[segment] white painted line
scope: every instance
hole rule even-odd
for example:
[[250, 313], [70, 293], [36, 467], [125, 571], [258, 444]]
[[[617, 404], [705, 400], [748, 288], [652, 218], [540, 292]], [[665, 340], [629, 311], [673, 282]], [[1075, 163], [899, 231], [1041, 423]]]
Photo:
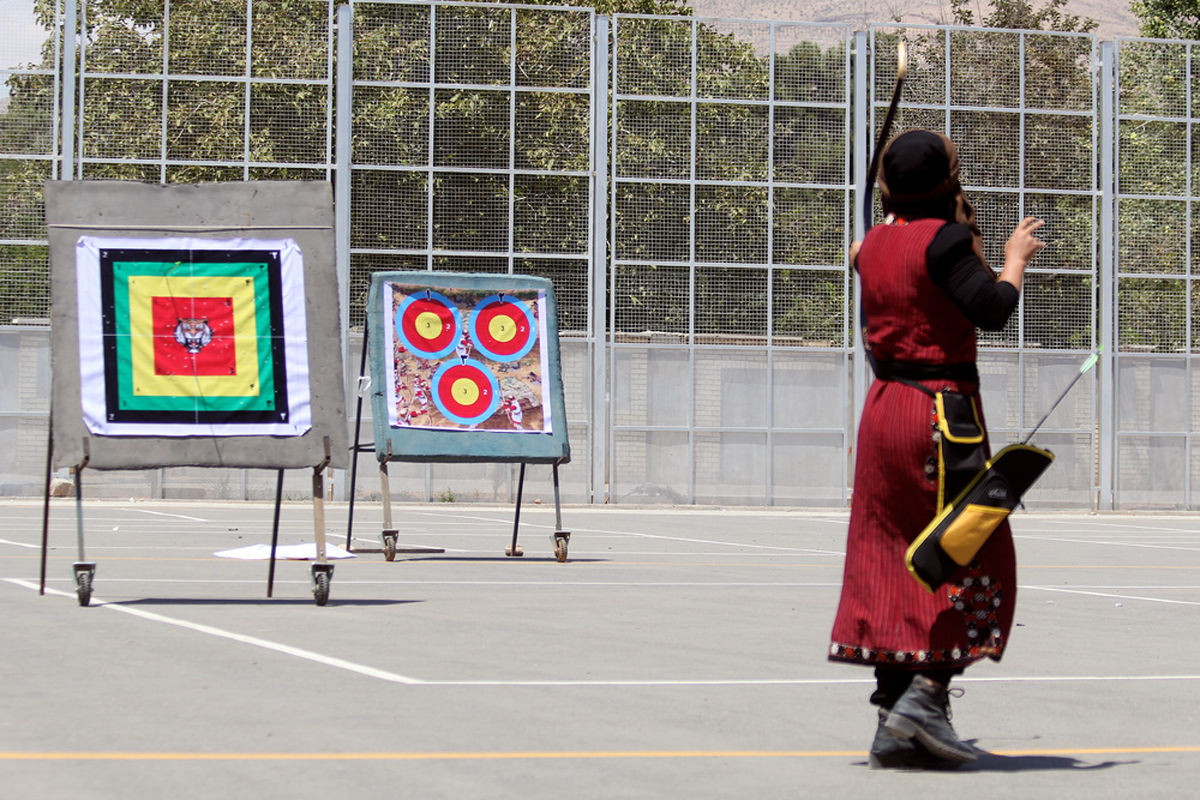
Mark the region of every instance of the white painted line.
[[130, 511], [149, 514], [159, 516], [169, 517], [199, 522], [208, 522], [209, 520], [201, 518], [179, 514], [155, 511], [147, 509], [135, 508], [122, 508], [123, 511]]
[[[93, 596], [91, 606], [124, 613], [147, 620], [166, 624], [280, 653], [327, 666], [394, 683], [413, 685], [425, 683], [418, 679], [378, 669], [252, 636], [240, 634], [210, 626], [191, 622], [140, 609], [108, 602]], [[18, 579], [6, 578], [7, 582], [37, 591], [38, 584]], [[47, 593], [74, 598], [75, 594], [47, 588]]]
[[[703, 588], [707, 587], [726, 588], [835, 588], [842, 586], [840, 582], [781, 582], [629, 581], [549, 581], [449, 580], [417, 580], [400, 578], [391, 580], [356, 580], [338, 578], [338, 585], [407, 587], [412, 586], [478, 586], [523, 588], [528, 587], [575, 587], [608, 586], [624, 588]], [[104, 583], [218, 584], [262, 584], [262, 579], [187, 579], [165, 578], [124, 578], [104, 577]], [[309, 584], [310, 580], [282, 580], [276, 577], [275, 584]], [[72, 577], [59, 578], [48, 578], [50, 582], [73, 583]]]
[[1123, 530], [1170, 531], [1190, 530], [1194, 528], [1170, 528], [1166, 523], [1175, 523], [1187, 526], [1189, 521], [1176, 518], [1160, 518], [1163, 525], [1152, 525], [1138, 524], [1116, 521], [1110, 521], [1093, 518], [1084, 520], [1074, 519], [1064, 519], [1040, 518], [1035, 522], [1050, 524], [1064, 524], [1077, 525], [1084, 521], [1089, 528], [1111, 528]]
[[[630, 532], [618, 532], [622, 535], [643, 539], [726, 546], [734, 548], [746, 548], [788, 553], [842, 556], [842, 552], [821, 549], [763, 545], [738, 542], [681, 537]], [[619, 533], [617, 532], [604, 532], [608, 533]]]
[[199, 551], [212, 554], [214, 545], [203, 546], [165, 545], [106, 545], [92, 544], [90, 540], [87, 545], [87, 551], [135, 551], [139, 552], [160, 551], [176, 552], [181, 551]]
[[1019, 589], [1026, 590], [1035, 590], [1058, 593], [1075, 594], [1079, 595], [1101, 597], [1122, 600], [1134, 600], [1167, 604], [1195, 606], [1200, 606], [1200, 601], [1190, 601], [1120, 594], [1090, 591], [1084, 591], [1059, 587], [1053, 587], [1030, 585], [1019, 585]]
[[[1162, 584], [1140, 585], [1072, 584], [1069, 588], [1073, 590], [1121, 590], [1125, 591], [1136, 590], [1165, 591], [1193, 591], [1200, 590], [1200, 584], [1182, 585], [1166, 585]], [[1061, 589], [1069, 587], [1041, 587], [1039, 584], [1021, 588], [1048, 588]]]
[[[875, 678], [869, 677], [840, 679], [728, 679], [626, 680], [434, 680], [422, 682], [422, 686], [459, 687], [589, 687], [661, 686], [672, 687], [703, 686], [810, 686], [875, 685]], [[1178, 681], [1200, 681], [1200, 675], [1146, 675], [1142, 676], [1026, 676], [1004, 677], [955, 677], [954, 682], [983, 683], [1137, 682]]]
[[448, 580], [421, 580], [400, 579], [391, 581], [377, 580], [339, 580], [339, 585], [375, 585], [406, 586], [427, 585], [512, 587], [516, 588], [533, 587], [584, 587], [661, 588], [836, 588], [841, 586], [840, 582], [745, 582], [693, 581], [529, 581]]
[[1031, 540], [1090, 545], [1127, 547], [1136, 548], [1169, 550], [1191, 552], [1200, 552], [1200, 547], [1186, 547], [1127, 542], [1123, 542], [1088, 539], [1071, 539], [1042, 536], [1014, 536], [1017, 538]]
[[[745, 543], [650, 534], [628, 531], [589, 528], [576, 526], [570, 528], [573, 534], [621, 536], [648, 539], [706, 544], [722, 546], [800, 553], [806, 553], [841, 556], [843, 553], [832, 551], [807, 548], [762, 545]], [[553, 525], [526, 522], [521, 524], [530, 528], [540, 528], [544, 530], [555, 530]], [[494, 519], [481, 517], [463, 516], [459, 518], [496, 523]], [[712, 511], [714, 515], [720, 511]]]
[[[645, 556], [748, 558], [773, 558], [799, 555], [844, 558], [844, 552], [838, 551], [780, 547], [770, 548], [772, 552], [693, 551], [689, 550], [657, 551], [596, 549], [600, 545], [594, 540], [590, 540], [593, 549], [583, 549], [575, 545], [571, 546], [571, 557], [575, 559], [626, 556], [647, 557]], [[447, 554], [457, 553], [490, 554], [498, 556], [498, 547], [453, 548], [437, 543], [437, 547], [444, 549]], [[504, 541], [503, 534], [498, 535], [494, 533], [461, 535], [452, 534], [431, 534], [425, 537], [431, 541], [440, 537], [453, 538], [483, 538]], [[370, 543], [377, 548], [379, 539], [354, 536], [356, 542]], [[405, 544], [398, 543], [398, 547], [428, 547], [428, 542], [414, 543]], [[748, 545], [720, 542], [713, 543], [734, 547], [767, 547], [756, 545]], [[427, 554], [415, 553], [411, 557], [432, 556], [435, 560], [439, 554], [431, 553]], [[629, 536], [640, 536], [640, 534], [623, 534]], [[546, 555], [551, 553], [547, 546]], [[582, 533], [575, 529], [574, 534]], [[536, 537], [533, 541], [542, 541]], [[528, 543], [525, 539], [522, 546]]]
[[605, 680], [434, 680], [422, 682], [422, 686], [499, 687], [590, 687], [659, 686], [679, 687], [694, 686], [751, 686], [806, 685], [818, 686], [875, 684], [875, 678], [824, 679], [649, 679]]
[[[216, 585], [265, 584], [265, 580], [260, 578], [248, 579], [200, 579], [178, 578], [130, 578], [112, 577], [105, 575], [104, 584], [117, 583], [149, 584], [153, 583], [172, 584], [203, 584]], [[291, 580], [281, 580], [277, 576], [273, 584], [311, 585], [311, 579]], [[47, 577], [48, 583], [66, 583], [74, 585], [74, 580], [70, 577], [57, 578], [53, 577]], [[229, 602], [242, 602], [247, 598], [231, 598]], [[339, 580], [338, 585], [352, 582]], [[265, 598], [251, 598], [265, 600]]]
[[959, 676], [954, 678], [954, 682], [1000, 683], [1069, 682], [1146, 682], [1169, 681], [1200, 681], [1200, 675], [1107, 675], [1053, 676], [974, 677]]
[[[849, 678], [682, 679], [572, 680], [436, 680], [426, 681], [381, 670], [254, 637], [234, 633], [209, 626], [193, 623], [138, 609], [92, 599], [97, 607], [129, 614], [140, 618], [171, 625], [292, 656], [393, 683], [437, 687], [624, 687], [629, 686], [668, 687], [705, 686], [826, 686], [875, 684], [873, 677]], [[1175, 675], [1091, 675], [960, 677], [955, 682], [968, 683], [1039, 683], [1200, 681], [1200, 675], [1193, 674]], [[36, 583], [7, 577], [6, 582], [36, 591], [38, 587]], [[74, 599], [74, 594], [47, 588], [49, 593]]]
[[40, 549], [40, 545], [31, 544], [3, 539], [0, 539], [0, 544], [3, 544], [32, 549]]

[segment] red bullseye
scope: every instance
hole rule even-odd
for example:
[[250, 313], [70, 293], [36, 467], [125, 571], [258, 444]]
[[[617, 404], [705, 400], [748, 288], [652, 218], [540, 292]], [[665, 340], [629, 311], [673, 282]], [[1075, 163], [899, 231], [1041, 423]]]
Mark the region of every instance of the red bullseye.
[[505, 299], [502, 295], [492, 295], [479, 302], [472, 311], [469, 324], [469, 331], [473, 342], [479, 351], [492, 360], [507, 362], [518, 360], [531, 350], [536, 339], [535, 321], [532, 314], [523, 302]]
[[406, 297], [400, 306], [396, 318], [396, 331], [403, 346], [415, 355], [428, 359], [440, 358], [452, 352], [460, 337], [461, 318], [457, 309], [449, 299], [435, 292], [427, 291]]
[[437, 370], [432, 379], [434, 403], [446, 418], [464, 425], [474, 425], [490, 417], [499, 405], [499, 387], [495, 377], [481, 362], [467, 358], [464, 362], [448, 362]]

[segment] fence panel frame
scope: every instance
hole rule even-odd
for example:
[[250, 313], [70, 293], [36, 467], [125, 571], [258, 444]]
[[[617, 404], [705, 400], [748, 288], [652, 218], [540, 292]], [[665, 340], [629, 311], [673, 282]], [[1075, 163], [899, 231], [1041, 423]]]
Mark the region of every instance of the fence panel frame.
[[[1195, 508], [1200, 477], [1200, 449], [1195, 445], [1200, 426], [1194, 419], [1200, 376], [1193, 343], [1200, 277], [1191, 263], [1197, 257], [1189, 234], [1182, 245], [1184, 267], [1176, 274], [1143, 274], [1128, 254], [1122, 264], [1121, 239], [1130, 235], [1122, 215], [1122, 204], [1143, 199], [1183, 203], [1186, 230], [1195, 225], [1200, 188], [1194, 185], [1192, 141], [1200, 129], [1200, 110], [1195, 108], [1193, 61], [1200, 56], [1200, 43], [1123, 37], [1103, 42], [1084, 34], [878, 23], [856, 31], [844, 25], [845, 79], [849, 88], [841, 101], [850, 149], [846, 153], [847, 173], [835, 189], [842, 192], [848, 218], [844, 244], [862, 235], [862, 225], [856, 213], [874, 129], [886, 99], [880, 80], [888, 80], [878, 52], [880, 32], [922, 29], [945, 40], [945, 84], [948, 90], [953, 65], [950, 40], [961, 34], [1011, 37], [1022, 57], [1030, 37], [1060, 36], [1091, 39], [1092, 106], [1067, 113], [1088, 116], [1097, 176], [1078, 196], [1091, 198], [1094, 222], [1087, 231], [1096, 259], [1083, 271], [1033, 265], [1029, 275], [1077, 274], [1091, 281], [1090, 348], [1103, 347], [1099, 368], [1084, 384], [1091, 386], [1091, 430], [1081, 422], [1051, 421], [1048, 436], [1082, 440], [1094, 467], [1089, 485], [1071, 488], [1087, 494], [1092, 508]], [[618, 245], [616, 217], [617, 188], [631, 179], [620, 174], [622, 156], [615, 135], [624, 99], [618, 51], [623, 21], [639, 18], [675, 20], [691, 28], [690, 89], [684, 101], [690, 105], [688, 176], [681, 182], [688, 194], [690, 253], [685, 261], [689, 304], [695, 305], [696, 268], [715, 267], [696, 257], [698, 190], [710, 183], [733, 186], [728, 180], [707, 181], [698, 171], [697, 105], [712, 103], [764, 107], [769, 126], [766, 179], [743, 182], [767, 191], [767, 254], [763, 264], [724, 265], [765, 271], [768, 309], [774, 301], [775, 239], [782, 232], [775, 220], [776, 174], [775, 112], [786, 104], [776, 98], [777, 32], [786, 28], [830, 26], [817, 23], [672, 17], [630, 14], [600, 15], [590, 9], [428, 0], [372, 0], [376, 3], [427, 7], [434, 18], [438, 7], [509, 9], [508, 13], [557, 11], [590, 14], [590, 62], [587, 85], [577, 90], [590, 98], [588, 164], [576, 176], [588, 184], [586, 252], [568, 254], [585, 265], [586, 323], [569, 344], [577, 350], [583, 418], [571, 420], [578, 431], [576, 457], [584, 471], [582, 498], [588, 503], [620, 502], [620, 486], [628, 481], [619, 458], [621, 436], [631, 433], [658, 433], [679, 438], [679, 453], [686, 453], [686, 488], [678, 502], [701, 504], [714, 501], [698, 483], [697, 449], [712, 446], [757, 451], [763, 505], [777, 503], [782, 465], [773, 462], [773, 453], [784, 436], [838, 436], [846, 456], [840, 461], [840, 496], [820, 505], [843, 505], [850, 495], [854, 432], [869, 376], [861, 352], [861, 336], [856, 323], [857, 291], [846, 266], [843, 293], [847, 308], [841, 346], [814, 351], [839, 358], [843, 373], [836, 395], [845, 408], [839, 426], [783, 427], [776, 422], [780, 370], [791, 354], [809, 352], [779, 345], [768, 312], [761, 370], [764, 392], [761, 424], [700, 424], [694, 391], [706, 359], [722, 354], [737, 358], [754, 350], [744, 345], [711, 345], [698, 339], [696, 313], [691, 311], [684, 343], [636, 345], [618, 340], [616, 306], [607, 299], [618, 290], [617, 269], [626, 261], [608, 247]], [[170, 0], [164, 0], [162, 69], [155, 74], [119, 74], [91, 68], [89, 43], [82, 34], [88, 24], [86, 0], [57, 0], [54, 69], [39, 65], [31, 71], [52, 76], [54, 152], [0, 154], [4, 158], [44, 160], [53, 178], [86, 178], [92, 165], [115, 162], [88, 149], [83, 122], [90, 88], [97, 79], [113, 78], [155, 82], [168, 100], [174, 84], [220, 81], [238, 85], [244, 93], [244, 125], [248, 128], [254, 87], [294, 84], [320, 84], [323, 97], [324, 139], [315, 145], [316, 161], [253, 163], [248, 137], [235, 157], [203, 164], [231, 168], [248, 180], [259, 166], [302, 169], [336, 181], [339, 269], [342, 279], [343, 351], [348, 390], [354, 388], [358, 354], [349, 327], [351, 310], [350, 259], [366, 252], [350, 241], [351, 176], [358, 167], [348, 146], [354, 127], [349, 98], [360, 85], [353, 77], [353, 8], [369, 0], [316, 0], [328, 8], [321, 75], [296, 78], [254, 75], [250, 55], [254, 50], [253, 0], [246, 0], [246, 66], [238, 76], [177, 74], [170, 64]], [[770, 92], [765, 100], [707, 97], [698, 92], [699, 25], [756, 26], [769, 33], [768, 63]], [[639, 348], [682, 358], [690, 396], [683, 419], [668, 426], [622, 423], [615, 414], [625, 356]], [[1139, 353], [1121, 341], [1121, 282], [1131, 277], [1183, 281], [1183, 353]], [[1177, 114], [1142, 113], [1122, 106], [1121, 59], [1136, 45], [1180, 48], [1188, 68], [1183, 80], [1187, 106]], [[1179, 192], [1151, 196], [1127, 187], [1133, 166], [1123, 154], [1122, 125], [1134, 121], [1186, 126], [1186, 151], [1181, 161], [1183, 187]], [[1016, 346], [981, 346], [981, 360], [1007, 358], [1015, 384], [1018, 410], [1015, 423], [993, 420], [994, 439], [1020, 437], [1029, 429], [1034, 398], [1030, 377], [1044, 370], [1037, 365], [1049, 355], [1062, 362], [1057, 371], [1066, 373], [1070, 359], [1083, 359], [1089, 348], [1033, 348], [1025, 346], [1028, 293], [1023, 293], [1016, 329]], [[1182, 401], [1171, 400], [1173, 420], [1182, 412], [1187, 418], [1167, 429], [1131, 428], [1121, 421], [1121, 394], [1129, 385], [1121, 373], [1143, 363], [1183, 371], [1170, 379], [1184, 388]], [[1161, 496], [1143, 497], [1127, 484], [1123, 493], [1121, 474], [1131, 468], [1123, 451], [1149, 437], [1182, 459], [1183, 482]], [[180, 476], [181, 483], [173, 488], [173, 476], [159, 473], [148, 476], [145, 487], [115, 481], [111, 491], [125, 495], [145, 490], [156, 496], [202, 496], [211, 491], [239, 497], [263, 497], [263, 486], [244, 473], [208, 477], [205, 489], [196, 477]], [[1026, 121], [1059, 110], [1026, 107], [1024, 57], [1020, 62], [1017, 108], [958, 106], [947, 92], [944, 103], [909, 102], [905, 105], [940, 114], [948, 131], [954, 110], [1014, 112], [1023, 153], [1026, 146]], [[173, 158], [167, 148], [167, 102], [163, 101], [157, 153], [116, 162], [143, 166], [166, 182], [172, 167], [197, 161]], [[513, 182], [520, 171], [512, 160], [516, 134], [509, 139], [507, 248], [502, 255], [512, 271], [514, 262], [531, 255], [514, 248]], [[1025, 158], [1018, 159], [1021, 176], [1015, 187], [966, 187], [973, 193], [1014, 190], [1022, 214], [1030, 197], [1059, 191], [1025, 185]], [[432, 200], [427, 198], [427, 232], [425, 246], [413, 252], [431, 269], [437, 256], [454, 256], [459, 252], [433, 246]], [[516, 57], [514, 46], [509, 65], [509, 125], [515, 131]], [[438, 478], [427, 468], [415, 479], [423, 486], [418, 495], [433, 500]], [[1, 417], [27, 420], [39, 416], [22, 408], [0, 408]], [[46, 245], [46, 239], [10, 238], [0, 245]], [[28, 338], [37, 328], [6, 325], [5, 332]], [[433, 75], [427, 87], [431, 100], [438, 87]], [[3, 76], [31, 70], [4, 66]]]

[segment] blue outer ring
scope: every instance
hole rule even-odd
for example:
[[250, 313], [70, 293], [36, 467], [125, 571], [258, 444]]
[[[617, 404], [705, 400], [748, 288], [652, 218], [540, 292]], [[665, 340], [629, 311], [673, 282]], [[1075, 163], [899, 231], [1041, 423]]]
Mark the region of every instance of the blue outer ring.
[[[468, 358], [460, 361], [456, 359], [444, 362], [436, 371], [430, 381], [430, 395], [437, 409], [449, 420], [464, 425], [472, 425], [480, 423], [493, 415], [499, 406], [500, 402], [500, 389], [497, 378], [488, 367], [476, 359]], [[461, 365], [469, 365], [474, 367], [485, 375], [490, 383], [492, 391], [492, 400], [486, 411], [474, 417], [469, 418], [460, 416], [451, 412], [442, 404], [437, 387], [443, 374], [451, 368]]]
[[[445, 357], [454, 351], [462, 335], [463, 324], [461, 314], [455, 304], [445, 296], [435, 291], [429, 290], [422, 290], [416, 293], [407, 295], [395, 312], [394, 327], [398, 339], [407, 350], [418, 357], [431, 360]], [[406, 309], [418, 299], [429, 299], [440, 303], [448, 308], [452, 312], [454, 323], [454, 332], [448, 345], [437, 351], [427, 351], [418, 345], [414, 345], [405, 334], [401, 325]], [[422, 293], [428, 297], [419, 297]]]
[[[477, 350], [491, 360], [501, 362], [511, 362], [516, 361], [528, 354], [538, 339], [538, 331], [534, 317], [523, 300], [514, 297], [511, 301], [502, 299], [499, 293], [484, 298], [477, 303], [470, 313], [468, 331], [473, 344]], [[475, 320], [480, 311], [489, 305], [503, 302], [518, 308], [525, 316], [530, 331], [527, 343], [518, 351], [511, 355], [497, 354], [487, 349], [480, 341], [476, 333]]]

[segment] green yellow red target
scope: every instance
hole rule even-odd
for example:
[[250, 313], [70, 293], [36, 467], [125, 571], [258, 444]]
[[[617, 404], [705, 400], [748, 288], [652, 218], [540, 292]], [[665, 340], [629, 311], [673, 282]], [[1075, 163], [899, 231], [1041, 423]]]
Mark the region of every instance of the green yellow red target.
[[470, 313], [468, 329], [473, 345], [485, 356], [493, 361], [504, 362], [516, 361], [530, 352], [536, 341], [536, 324], [532, 313], [523, 301], [500, 294], [493, 294], [479, 301]]

